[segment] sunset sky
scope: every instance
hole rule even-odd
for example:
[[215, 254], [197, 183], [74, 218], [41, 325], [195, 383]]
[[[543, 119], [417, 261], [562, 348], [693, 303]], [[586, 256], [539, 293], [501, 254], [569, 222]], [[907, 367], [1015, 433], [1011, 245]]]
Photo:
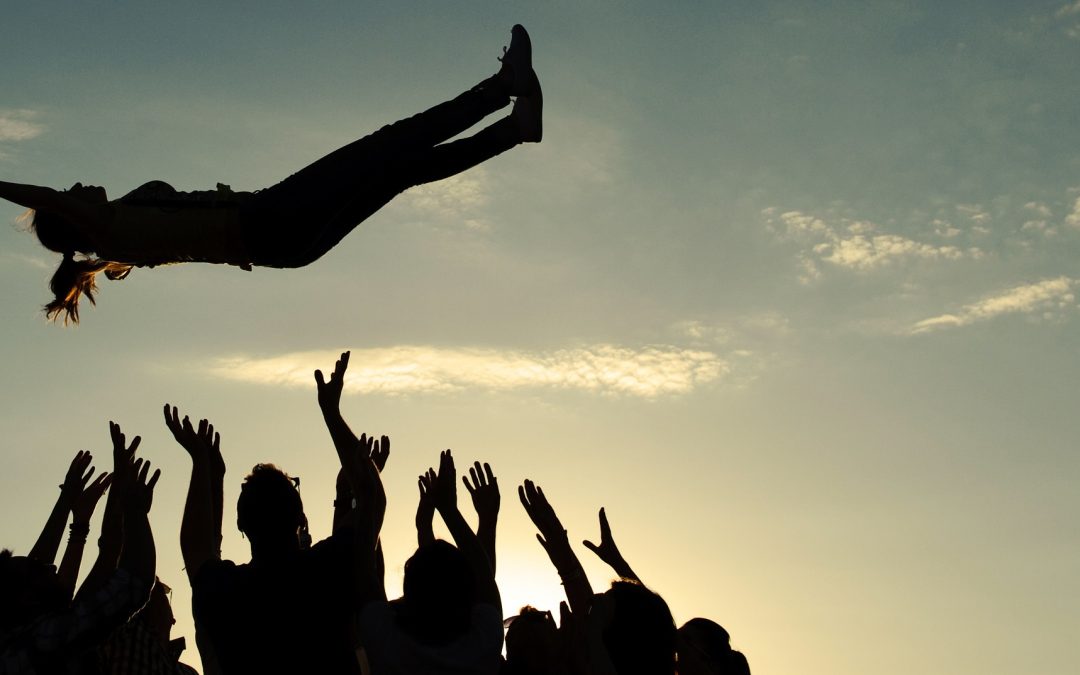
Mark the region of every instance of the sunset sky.
[[[114, 199], [152, 179], [184, 190], [266, 188], [342, 144], [462, 92], [494, 72], [514, 22], [529, 28], [545, 96], [545, 137], [457, 177], [409, 191], [352, 232], [338, 247], [308, 268], [282, 271], [193, 264], [136, 270], [121, 283], [102, 280], [98, 307], [85, 306], [77, 329], [44, 322], [47, 282], [58, 259], [16, 224], [23, 209], [0, 201], [0, 306], [3, 312], [0, 418], [7, 440], [0, 486], [1, 544], [25, 555], [43, 525], [72, 455], [85, 448], [109, 465], [108, 419], [143, 437], [142, 453], [163, 470], [152, 513], [161, 577], [173, 587], [178, 634], [192, 645], [183, 660], [198, 667], [178, 534], [190, 463], [161, 422], [163, 402], [218, 425], [226, 458], [225, 555], [246, 562], [250, 551], [233, 524], [239, 484], [253, 463], [270, 460], [302, 478], [301, 491], [316, 539], [329, 533], [337, 460], [317, 409], [312, 372], [352, 349], [351, 379], [342, 409], [356, 430], [391, 435], [385, 539], [388, 591], [400, 593], [402, 565], [415, 546], [416, 477], [450, 447], [460, 463], [489, 460], [503, 488], [498, 575], [507, 615], [526, 603], [555, 610], [562, 589], [513, 490], [527, 476], [543, 486], [575, 543], [598, 537], [597, 510], [604, 505], [622, 551], [647, 584], [666, 598], [678, 623], [703, 615], [725, 626], [757, 675], [1072, 674], [1080, 657], [1080, 469], [1077, 385], [1080, 381], [1080, 2], [483, 2], [290, 2], [80, 3], [42, 0], [5, 7], [0, 54], [0, 179], [66, 188], [77, 181], [105, 186]], [[584, 546], [577, 547], [596, 589], [613, 576]]]

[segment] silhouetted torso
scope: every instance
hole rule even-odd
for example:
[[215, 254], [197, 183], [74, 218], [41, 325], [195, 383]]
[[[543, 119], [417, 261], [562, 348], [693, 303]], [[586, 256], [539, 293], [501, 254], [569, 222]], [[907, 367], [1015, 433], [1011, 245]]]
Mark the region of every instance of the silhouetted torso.
[[490, 605], [478, 604], [473, 606], [470, 627], [466, 632], [449, 642], [438, 645], [423, 645], [400, 628], [390, 603], [375, 600], [365, 605], [359, 615], [360, 632], [373, 672], [378, 675], [410, 675], [452, 673], [464, 675], [495, 675], [499, 671], [503, 632], [501, 611]]
[[330, 537], [306, 551], [298, 551], [279, 560], [238, 565], [230, 561], [209, 561], [200, 569], [193, 583], [193, 614], [212, 642], [223, 673], [361, 673], [348, 633], [351, 605], [349, 576], [349, 540], [344, 537]]

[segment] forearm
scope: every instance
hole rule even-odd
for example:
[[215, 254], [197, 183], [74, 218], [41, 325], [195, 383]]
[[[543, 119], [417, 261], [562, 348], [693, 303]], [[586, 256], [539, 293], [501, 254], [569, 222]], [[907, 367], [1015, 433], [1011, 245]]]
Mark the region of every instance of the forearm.
[[124, 535], [123, 550], [118, 567], [125, 570], [133, 576], [143, 581], [154, 582], [156, 567], [156, 550], [151, 528], [146, 513], [136, 508], [128, 508], [124, 514]]
[[353, 494], [359, 498], [362, 487], [364, 469], [360, 464], [358, 454], [356, 450], [359, 440], [351, 430], [339, 411], [323, 409], [324, 422], [330, 435], [346, 478]]
[[54, 563], [60, 545], [70, 509], [71, 501], [62, 492], [57, 500], [43, 529], [28, 556], [29, 557], [49, 565]]
[[85, 532], [76, 530], [71, 533], [60, 565], [57, 571], [57, 579], [64, 592], [65, 598], [70, 599], [74, 596], [75, 589], [80, 569], [87, 536]]
[[123, 548], [123, 518], [122, 509], [115, 491], [110, 490], [107, 497], [102, 523], [101, 534], [98, 540], [98, 553], [97, 558], [80, 587], [77, 594], [77, 599], [95, 591], [105, 585], [117, 566]]
[[431, 517], [417, 517], [416, 522], [418, 541], [418, 547], [423, 547], [431, 544], [435, 542], [435, 537], [433, 529], [433, 513]]
[[476, 535], [472, 530], [458, 509], [451, 510], [440, 509], [440, 514], [458, 548], [466, 559], [473, 571], [477, 584], [477, 592], [478, 600], [489, 603], [501, 609], [501, 598], [494, 577], [494, 573], [487, 555]]
[[211, 496], [212, 520], [213, 534], [212, 539], [213, 549], [220, 559], [221, 546], [223, 538], [222, 534], [223, 514], [223, 492], [224, 472], [216, 470], [211, 470]]
[[51, 188], [26, 184], [22, 184], [0, 181], [0, 198], [30, 209], [47, 208], [58, 199], [59, 192]]
[[354, 500], [351, 493], [338, 493], [334, 503], [332, 531], [336, 533], [350, 526], [352, 513]]
[[576, 613], [581, 612], [583, 616], [587, 611], [593, 595], [591, 585], [578, 558], [571, 547], [564, 529], [559, 535], [546, 537], [546, 546], [549, 556], [561, 579], [572, 612]]
[[625, 560], [620, 558], [619, 560], [613, 562], [611, 566], [618, 576], [624, 579], [629, 579], [641, 583], [641, 579], [634, 571]]
[[493, 576], [496, 571], [496, 538], [497, 516], [481, 516], [479, 517], [476, 535], [482, 548], [487, 556], [491, 569]]
[[211, 480], [207, 463], [199, 459], [194, 459], [180, 530], [181, 551], [189, 578], [193, 578], [203, 563], [215, 556], [217, 549], [212, 512], [213, 507]]

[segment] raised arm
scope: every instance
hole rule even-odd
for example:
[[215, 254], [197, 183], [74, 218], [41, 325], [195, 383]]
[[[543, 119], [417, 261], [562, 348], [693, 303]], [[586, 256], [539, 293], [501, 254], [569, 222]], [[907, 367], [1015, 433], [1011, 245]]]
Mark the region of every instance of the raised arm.
[[435, 500], [433, 484], [435, 480], [435, 472], [430, 469], [418, 478], [419, 500], [415, 520], [417, 531], [418, 547], [424, 547], [436, 541], [433, 529], [433, 522], [435, 511]]
[[98, 556], [77, 593], [77, 599], [93, 593], [105, 585], [117, 568], [123, 545], [123, 512], [122, 497], [116, 485], [117, 478], [132, 462], [141, 441], [141, 437], [135, 436], [128, 446], [125, 436], [118, 425], [110, 421], [109, 426], [112, 445], [113, 468], [112, 475], [113, 484], [108, 491], [98, 544]]
[[64, 590], [66, 598], [73, 597], [81, 565], [86, 540], [90, 530], [90, 520], [98, 502], [108, 488], [111, 482], [111, 474], [102, 472], [86, 487], [76, 499], [72, 508], [72, 522], [67, 546], [56, 576]]
[[67, 193], [46, 187], [0, 181], [0, 198], [30, 209], [46, 211], [56, 214], [68, 220], [89, 225], [101, 225], [108, 216], [108, 207], [103, 204], [96, 204]]
[[64, 201], [65, 194], [52, 188], [27, 184], [23, 184], [0, 181], [0, 198], [30, 209], [46, 209], [55, 210], [58, 204]]
[[501, 498], [496, 478], [488, 462], [482, 465], [477, 460], [469, 470], [470, 477], [463, 476], [462, 479], [471, 496], [474, 507], [478, 515], [478, 524], [476, 534], [488, 557], [493, 575], [496, 571], [496, 531]]
[[476, 600], [493, 606], [501, 613], [502, 609], [501, 598], [488, 557], [475, 533], [471, 529], [460, 512], [457, 505], [456, 470], [450, 449], [440, 454], [440, 465], [433, 484], [436, 507], [457, 546], [471, 567], [476, 581]]
[[125, 494], [123, 502], [124, 528], [123, 550], [118, 566], [135, 577], [146, 581], [150, 587], [155, 579], [156, 563], [156, 550], [148, 518], [148, 514], [152, 505], [153, 491], [160, 476], [160, 469], [147, 479], [151, 467], [149, 462], [139, 458], [125, 470], [120, 478], [122, 490]]
[[[315, 370], [319, 406], [335, 447], [345, 480], [358, 504], [353, 511], [353, 539], [358, 602], [362, 603], [374, 599], [385, 599], [385, 591], [378, 558], [379, 538], [386, 507], [386, 497], [374, 458], [374, 441], [362, 435], [358, 440], [340, 413], [340, 401], [350, 354], [345, 351], [336, 363], [329, 380], [325, 380], [321, 370]], [[388, 448], [389, 439], [383, 435], [380, 445]]]
[[591, 586], [577, 557], [570, 546], [567, 533], [545, 496], [542, 489], [529, 480], [525, 480], [523, 485], [518, 488], [519, 498], [528, 515], [539, 530], [537, 537], [561, 577], [572, 612], [583, 616], [587, 613], [592, 595]]
[[75, 500], [80, 494], [95, 471], [90, 465], [93, 456], [88, 451], [78, 451], [71, 463], [60, 488], [60, 494], [43, 529], [28, 556], [49, 565], [54, 563], [63, 535], [63, 531], [67, 522], [69, 513]]
[[621, 578], [642, 582], [626, 561], [613, 538], [604, 507], [599, 510], [599, 519], [601, 531], [601, 538], [599, 546], [588, 540], [583, 541], [583, 545], [588, 548], [612, 568]]
[[[354, 496], [344, 469], [340, 469], [336, 478], [333, 523], [333, 531], [336, 532], [351, 525], [352, 519], [352, 511], [355, 506]], [[381, 475], [390, 453], [390, 444], [388, 436], [383, 436], [380, 440], [370, 439], [372, 447], [368, 453]]]
[[201, 420], [197, 432], [186, 415], [181, 421], [177, 407], [164, 406], [165, 422], [175, 439], [188, 453], [192, 461], [192, 468], [180, 531], [181, 552], [189, 579], [193, 581], [204, 562], [220, 559], [220, 522], [215, 526], [213, 487], [211, 460], [214, 446], [220, 446], [220, 437], [206, 419]]

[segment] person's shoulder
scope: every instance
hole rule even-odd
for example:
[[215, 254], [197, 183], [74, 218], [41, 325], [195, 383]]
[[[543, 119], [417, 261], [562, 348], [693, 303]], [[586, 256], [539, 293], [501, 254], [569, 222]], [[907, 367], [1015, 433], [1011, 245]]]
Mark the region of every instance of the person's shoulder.
[[193, 588], [199, 586], [212, 585], [240, 574], [243, 574], [248, 566], [246, 564], [238, 565], [233, 561], [225, 559], [211, 559], [204, 562], [199, 568], [192, 581]]

